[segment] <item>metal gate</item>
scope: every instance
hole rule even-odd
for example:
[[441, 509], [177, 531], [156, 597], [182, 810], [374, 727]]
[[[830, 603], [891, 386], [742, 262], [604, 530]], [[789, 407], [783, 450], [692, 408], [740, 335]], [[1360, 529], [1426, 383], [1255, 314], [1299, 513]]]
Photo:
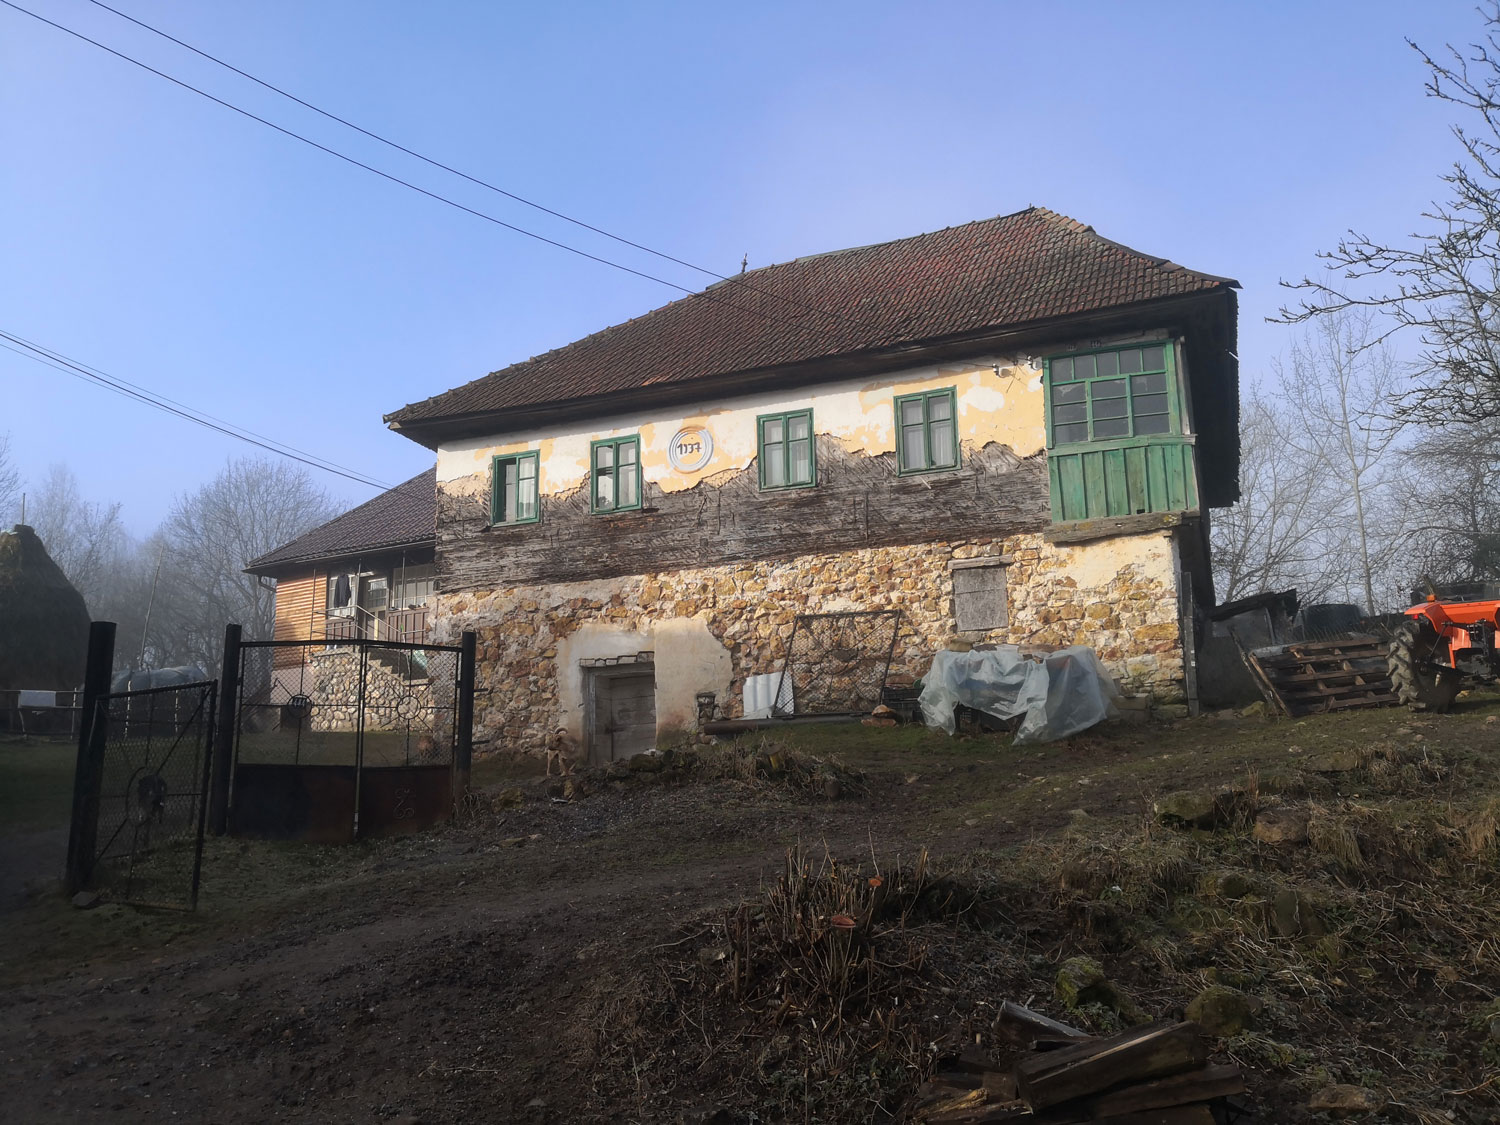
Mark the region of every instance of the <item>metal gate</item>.
[[[884, 610], [796, 615], [777, 694], [778, 714], [783, 716], [867, 714], [879, 705], [898, 635], [900, 610]], [[791, 710], [780, 703], [790, 697]]]
[[455, 775], [466, 761], [472, 711], [472, 648], [468, 648], [470, 671], [465, 689], [465, 647], [358, 639], [241, 642], [225, 659], [226, 689], [234, 692], [228, 831], [237, 835], [334, 843], [418, 831], [450, 816], [461, 784]]
[[97, 794], [97, 811], [87, 881], [105, 897], [137, 906], [194, 909], [198, 898], [215, 712], [216, 683], [208, 681], [103, 696], [96, 703], [94, 746], [103, 748], [94, 758], [93, 792]]

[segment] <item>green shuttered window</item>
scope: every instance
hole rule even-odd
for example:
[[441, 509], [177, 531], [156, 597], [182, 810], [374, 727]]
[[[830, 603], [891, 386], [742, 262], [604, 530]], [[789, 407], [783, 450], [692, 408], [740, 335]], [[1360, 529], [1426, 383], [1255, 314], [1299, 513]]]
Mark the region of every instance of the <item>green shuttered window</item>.
[[761, 489], [774, 489], [812, 486], [815, 482], [815, 459], [811, 410], [764, 415], [758, 419], [759, 437], [759, 481]]
[[539, 518], [538, 475], [539, 454], [534, 451], [492, 458], [491, 524], [535, 523]]
[[1046, 400], [1052, 515], [1055, 522], [1197, 509], [1198, 505], [1193, 439], [1185, 432], [1175, 353], [1171, 341], [1056, 356], [1047, 361]]
[[597, 440], [592, 443], [591, 512], [599, 513], [636, 509], [641, 507], [641, 482], [640, 477], [639, 436], [633, 435], [628, 437]]
[[956, 391], [952, 387], [922, 393], [895, 397], [894, 401], [897, 438], [898, 472], [904, 474], [957, 468], [959, 455], [956, 427]]

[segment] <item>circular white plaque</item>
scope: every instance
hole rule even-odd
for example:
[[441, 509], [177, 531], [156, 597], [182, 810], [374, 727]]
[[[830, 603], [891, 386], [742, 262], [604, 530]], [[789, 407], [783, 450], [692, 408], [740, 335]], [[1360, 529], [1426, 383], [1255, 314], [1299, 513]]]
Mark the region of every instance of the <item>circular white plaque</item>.
[[708, 430], [703, 427], [685, 427], [674, 434], [669, 447], [669, 461], [674, 468], [682, 472], [694, 472], [704, 467], [712, 457], [713, 449], [713, 440]]

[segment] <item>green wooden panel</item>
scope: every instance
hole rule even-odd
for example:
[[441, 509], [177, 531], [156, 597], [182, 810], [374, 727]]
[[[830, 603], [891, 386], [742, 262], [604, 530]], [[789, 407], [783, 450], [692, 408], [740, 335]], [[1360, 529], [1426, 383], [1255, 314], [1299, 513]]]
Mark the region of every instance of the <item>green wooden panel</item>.
[[1086, 500], [1086, 510], [1090, 513], [1105, 512], [1107, 508], [1103, 451], [1091, 450], [1084, 453], [1081, 457], [1084, 473]]
[[1102, 452], [1106, 492], [1106, 504], [1107, 514], [1111, 516], [1121, 516], [1133, 513], [1127, 491], [1126, 458], [1126, 450], [1110, 449]]
[[1179, 439], [1123, 439], [1108, 444], [1048, 452], [1053, 522], [1064, 522], [1154, 512], [1194, 510], [1198, 507], [1193, 444]]

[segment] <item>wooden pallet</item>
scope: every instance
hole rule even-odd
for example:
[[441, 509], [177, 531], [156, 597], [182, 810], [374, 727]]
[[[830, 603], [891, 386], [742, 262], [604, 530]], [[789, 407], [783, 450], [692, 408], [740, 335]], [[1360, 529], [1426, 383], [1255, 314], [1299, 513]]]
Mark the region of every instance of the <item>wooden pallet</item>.
[[1373, 635], [1327, 640], [1302, 642], [1251, 651], [1241, 650], [1248, 668], [1269, 702], [1291, 717], [1346, 709], [1386, 706], [1399, 703], [1388, 673], [1386, 643]]

